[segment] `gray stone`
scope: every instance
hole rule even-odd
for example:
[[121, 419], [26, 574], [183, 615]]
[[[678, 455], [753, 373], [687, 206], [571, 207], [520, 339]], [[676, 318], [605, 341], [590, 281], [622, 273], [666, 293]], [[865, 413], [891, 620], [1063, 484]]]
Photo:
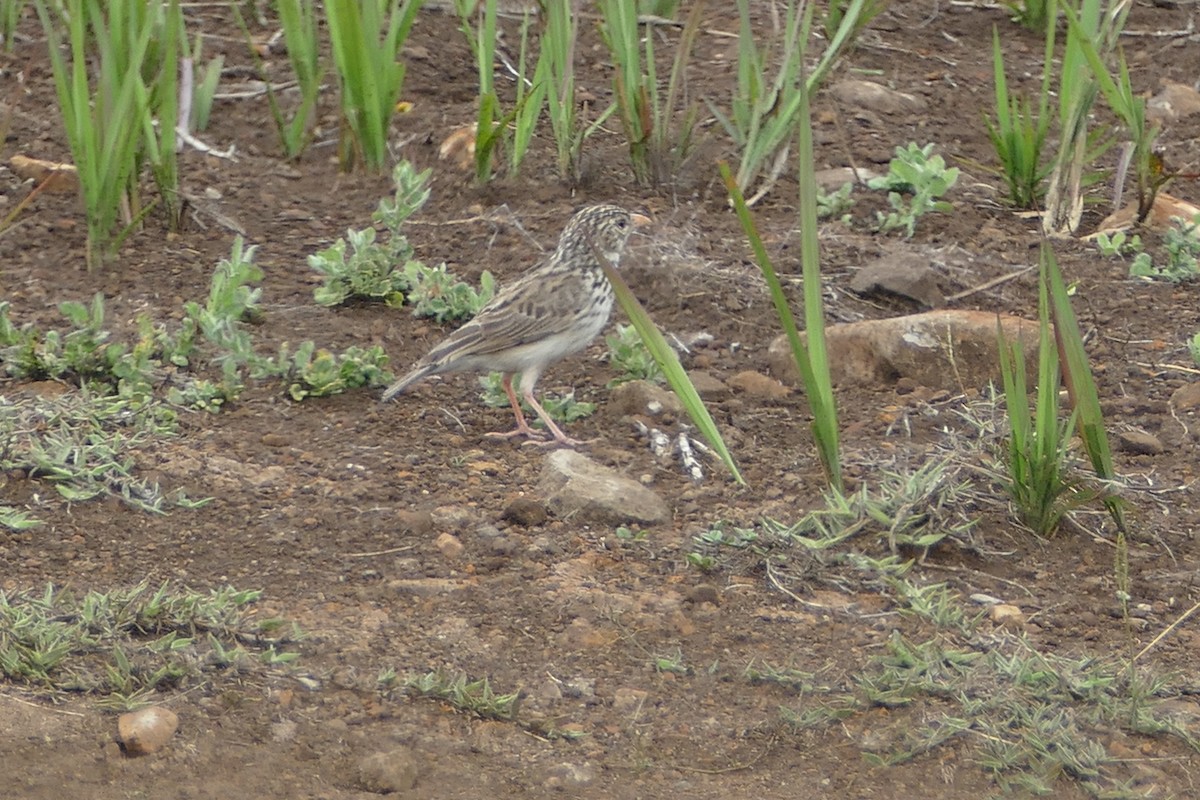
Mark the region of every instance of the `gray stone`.
[[538, 489], [551, 513], [559, 517], [569, 517], [583, 522], [601, 525], [617, 525], [629, 523], [652, 525], [667, 521], [671, 515], [670, 510], [665, 502], [657, 493], [605, 466], [598, 464], [585, 456], [572, 450], [561, 449], [547, 455]]
[[885, 114], [896, 114], [921, 112], [927, 108], [927, 102], [921, 98], [894, 90], [872, 81], [848, 79], [836, 82], [831, 88], [832, 94], [841, 102], [850, 107], [852, 111], [872, 111]]
[[850, 289], [861, 295], [888, 294], [911, 300], [927, 308], [938, 308], [945, 305], [945, 298], [937, 282], [937, 273], [926, 259], [914, 253], [900, 253], [880, 258], [862, 267], [850, 280]]
[[1154, 435], [1142, 430], [1120, 431], [1117, 435], [1120, 449], [1125, 452], [1142, 455], [1159, 455], [1165, 450], [1161, 441]]

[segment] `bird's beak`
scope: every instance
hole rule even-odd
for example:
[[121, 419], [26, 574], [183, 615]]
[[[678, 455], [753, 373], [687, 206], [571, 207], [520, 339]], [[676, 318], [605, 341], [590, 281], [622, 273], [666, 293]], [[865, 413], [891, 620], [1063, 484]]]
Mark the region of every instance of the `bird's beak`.
[[651, 218], [647, 216], [637, 213], [632, 213], [630, 216], [632, 223], [634, 227], [645, 227], [651, 223]]

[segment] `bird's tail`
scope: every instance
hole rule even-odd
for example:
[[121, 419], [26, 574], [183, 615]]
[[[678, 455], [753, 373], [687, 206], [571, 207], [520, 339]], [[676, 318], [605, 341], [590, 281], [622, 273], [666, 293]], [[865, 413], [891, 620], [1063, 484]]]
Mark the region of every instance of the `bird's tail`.
[[417, 367], [388, 387], [382, 396], [381, 401], [386, 402], [390, 400], [397, 395], [403, 392], [422, 379], [437, 371], [436, 365], [427, 365]]

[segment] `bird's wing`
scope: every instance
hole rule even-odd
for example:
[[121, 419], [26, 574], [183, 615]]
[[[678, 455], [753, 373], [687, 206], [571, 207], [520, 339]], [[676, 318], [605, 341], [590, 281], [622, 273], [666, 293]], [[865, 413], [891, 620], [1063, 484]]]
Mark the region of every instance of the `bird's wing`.
[[472, 319], [453, 332], [422, 359], [423, 364], [442, 364], [460, 357], [487, 355], [566, 332], [572, 328], [580, 311], [578, 295], [583, 289], [578, 274], [557, 270], [535, 269], [505, 288]]

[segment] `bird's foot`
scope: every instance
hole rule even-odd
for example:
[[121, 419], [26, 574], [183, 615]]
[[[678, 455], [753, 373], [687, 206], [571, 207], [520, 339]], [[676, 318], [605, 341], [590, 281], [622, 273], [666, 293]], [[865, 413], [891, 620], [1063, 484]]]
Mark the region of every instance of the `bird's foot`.
[[506, 432], [491, 432], [484, 434], [485, 438], [503, 440], [509, 440], [523, 436], [535, 443], [544, 440], [546, 433], [535, 429], [527, 425], [519, 425], [514, 430]]
[[592, 444], [600, 440], [600, 438], [584, 440], [579, 440], [565, 436], [547, 439], [530, 440], [522, 443], [522, 447], [550, 448], [559, 446], [571, 448], [575, 448]]

